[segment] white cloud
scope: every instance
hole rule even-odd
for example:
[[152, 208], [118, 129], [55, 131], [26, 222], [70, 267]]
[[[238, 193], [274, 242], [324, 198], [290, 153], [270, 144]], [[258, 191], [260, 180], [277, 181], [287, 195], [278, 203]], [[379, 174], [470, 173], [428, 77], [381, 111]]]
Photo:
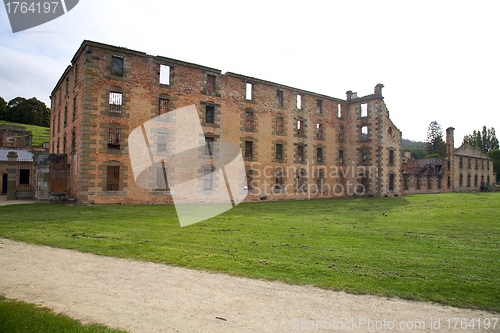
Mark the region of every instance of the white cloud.
[[46, 101], [53, 87], [83, 40], [88, 39], [191, 62], [260, 78], [344, 99], [346, 90], [353, 90], [362, 95], [371, 93], [378, 82], [385, 84], [384, 95], [393, 120], [408, 139], [425, 140], [427, 125], [435, 119], [444, 127], [456, 127], [456, 141], [460, 142], [463, 136], [485, 125], [499, 128], [500, 118], [494, 98], [500, 89], [499, 52], [495, 43], [500, 24], [496, 17], [500, 4], [496, 1], [422, 1], [410, 3], [401, 1], [271, 1], [255, 0], [251, 2], [180, 0], [163, 1], [113, 0], [84, 0], [67, 14], [47, 24], [22, 33], [10, 34], [5, 12], [0, 9], [0, 95], [6, 99], [18, 96], [34, 96]]

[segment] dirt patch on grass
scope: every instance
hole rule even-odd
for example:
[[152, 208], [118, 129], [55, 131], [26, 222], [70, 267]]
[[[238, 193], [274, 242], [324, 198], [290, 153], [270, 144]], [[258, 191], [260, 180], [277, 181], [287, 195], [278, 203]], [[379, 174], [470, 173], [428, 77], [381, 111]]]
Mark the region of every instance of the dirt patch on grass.
[[[468, 332], [472, 329], [453, 329], [455, 324], [454, 318], [483, 320], [500, 316], [481, 311], [460, 309], [432, 304], [334, 292], [306, 286], [297, 286], [210, 273], [144, 262], [106, 257], [66, 250], [35, 246], [0, 239], [0, 293], [10, 298], [43, 305], [87, 323], [99, 323], [133, 332], [313, 332], [321, 331], [352, 332], [440, 332]], [[494, 331], [490, 328], [488, 332], [500, 331], [500, 322]]]

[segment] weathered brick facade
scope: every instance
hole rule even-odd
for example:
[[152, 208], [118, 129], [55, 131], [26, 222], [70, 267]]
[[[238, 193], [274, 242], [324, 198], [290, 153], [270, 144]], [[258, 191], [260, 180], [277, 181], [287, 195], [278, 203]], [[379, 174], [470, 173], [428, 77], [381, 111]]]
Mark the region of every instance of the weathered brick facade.
[[433, 193], [487, 191], [494, 190], [494, 185], [496, 177], [493, 168], [493, 161], [483, 153], [470, 146], [465, 144], [457, 149], [454, 148], [454, 128], [451, 127], [446, 130], [446, 158], [442, 159], [429, 159], [413, 160], [407, 157], [403, 158], [403, 181], [402, 188], [403, 194], [410, 194]]
[[226, 142], [240, 145], [244, 157], [250, 194], [248, 200], [300, 199], [314, 197], [333, 197], [354, 195], [389, 196], [401, 194], [401, 132], [391, 121], [382, 94], [383, 84], [376, 85], [374, 94], [360, 98], [349, 90], [346, 100], [335, 98], [233, 73], [222, 74], [220, 70], [85, 40], [52, 92], [51, 134], [50, 153], [67, 154], [70, 196], [80, 202], [101, 203], [172, 202], [169, 193], [158, 188], [144, 189], [136, 185], [132, 173], [128, 151], [128, 135], [135, 128], [164, 112], [195, 104], [198, 110], [205, 137], [214, 142]]

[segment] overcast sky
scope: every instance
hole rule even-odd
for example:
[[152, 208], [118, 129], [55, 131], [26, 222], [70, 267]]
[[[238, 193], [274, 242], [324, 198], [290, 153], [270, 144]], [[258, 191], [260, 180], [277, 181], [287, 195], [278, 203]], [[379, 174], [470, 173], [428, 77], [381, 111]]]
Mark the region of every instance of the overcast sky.
[[26, 31], [12, 34], [5, 8], [0, 8], [0, 95], [7, 101], [18, 96], [36, 97], [49, 105], [50, 93], [83, 40], [87, 39], [199, 64], [275, 82], [343, 99], [347, 90], [352, 90], [361, 95], [371, 94], [377, 82], [385, 85], [383, 92], [392, 119], [405, 138], [424, 141], [429, 122], [436, 121], [445, 129], [451, 126], [456, 127], [455, 146], [460, 146], [463, 136], [483, 126], [494, 127], [500, 132], [500, 106], [496, 98], [500, 91], [500, 17], [500, 1], [382, 1], [294, 1], [254, 0], [250, 1], [152, 0], [81, 0], [74, 9], [58, 19]]

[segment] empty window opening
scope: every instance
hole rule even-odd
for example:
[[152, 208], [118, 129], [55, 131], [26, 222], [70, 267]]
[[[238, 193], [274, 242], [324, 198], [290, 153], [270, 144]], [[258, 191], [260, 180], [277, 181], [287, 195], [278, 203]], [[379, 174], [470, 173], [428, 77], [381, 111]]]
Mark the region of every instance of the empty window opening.
[[338, 111], [337, 109], [337, 114], [338, 118], [341, 118], [342, 117], [341, 104], [338, 104], [337, 107]]
[[74, 127], [72, 131], [71, 146], [71, 152], [75, 152], [76, 150], [76, 130]]
[[284, 189], [283, 188], [284, 182], [284, 175], [283, 168], [277, 168], [275, 172], [275, 185], [276, 183], [275, 189], [280, 190]]
[[463, 159], [464, 158], [460, 157], [459, 162], [459, 168], [463, 168]]
[[253, 170], [247, 168], [246, 173], [247, 187], [249, 191], [252, 191], [254, 188], [254, 177]]
[[395, 189], [395, 174], [392, 174], [392, 172], [389, 176], [389, 189], [390, 191], [394, 191]]
[[344, 141], [344, 127], [343, 125], [339, 125], [338, 129], [339, 131], [339, 141], [342, 142]]
[[368, 105], [366, 103], [362, 103], [364, 104], [361, 104], [361, 117], [367, 117], [368, 115]]
[[252, 100], [253, 94], [253, 85], [250, 83], [246, 83], [246, 100]]
[[478, 185], [478, 177], [477, 173], [474, 177], [474, 187], [477, 187]]
[[164, 191], [169, 189], [167, 177], [167, 171], [166, 167], [163, 162], [161, 166], [157, 167], [156, 172], [156, 190], [159, 191]]
[[245, 158], [248, 159], [252, 159], [253, 157], [253, 141], [245, 141]]
[[450, 189], [451, 189], [451, 178], [449, 175], [447, 178], [447, 188]]
[[432, 189], [432, 176], [428, 175], [427, 178], [427, 189], [430, 190]]
[[419, 175], [417, 175], [417, 181], [416, 188], [417, 190], [421, 190], [421, 181], [422, 177]]
[[323, 139], [324, 132], [323, 131], [323, 124], [319, 123], [317, 124], [316, 125], [316, 138], [319, 139]]
[[124, 58], [119, 56], [113, 56], [112, 59], [111, 74], [114, 75], [119, 76], [123, 76], [124, 68]]
[[404, 174], [403, 177], [403, 186], [404, 190], [408, 191], [409, 189], [409, 176], [408, 174]]
[[325, 171], [323, 170], [318, 170], [316, 182], [316, 184], [318, 191], [323, 192], [324, 185], [325, 181]]
[[116, 92], [110, 92], [109, 97], [109, 106], [110, 104], [109, 112], [116, 113], [121, 113], [121, 108], [123, 100], [121, 99], [123, 98], [122, 93]]
[[297, 94], [296, 97], [296, 103], [297, 109], [302, 109], [302, 96], [299, 94]]
[[66, 106], [65, 105], [64, 112], [64, 126], [67, 126], [68, 110], [68, 107]]
[[215, 94], [216, 90], [216, 77], [215, 75], [207, 74], [206, 92], [209, 94]]
[[248, 110], [245, 113], [245, 128], [247, 131], [251, 131], [254, 130], [254, 114], [252, 111]]
[[467, 176], [467, 187], [471, 187], [471, 176], [469, 173]]
[[69, 77], [67, 76], [65, 80], [65, 85], [66, 83], [65, 90], [66, 97], [69, 93]]
[[76, 118], [77, 112], [77, 101], [76, 97], [74, 98], [73, 99], [73, 109], [72, 116], [73, 122]]
[[316, 106], [317, 112], [318, 114], [322, 114], [323, 112], [323, 105], [322, 100], [317, 100]]
[[323, 149], [324, 148], [320, 147], [316, 149], [317, 161], [318, 163], [322, 163], [323, 161]]
[[283, 96], [283, 91], [279, 90], [277, 90], [277, 101], [278, 107], [283, 107], [284, 103]]
[[214, 124], [215, 120], [215, 106], [210, 105], [206, 105], [205, 112], [205, 123]]
[[117, 128], [109, 128], [108, 131], [108, 148], [111, 149], [120, 149], [121, 135], [121, 129]]
[[361, 131], [361, 138], [363, 139], [367, 139], [368, 137], [369, 132], [368, 127], [369, 126], [362, 126]]
[[160, 84], [170, 85], [170, 66], [164, 65], [160, 65]]
[[22, 185], [30, 185], [30, 170], [28, 169], [20, 169], [19, 172], [19, 184]]
[[204, 150], [205, 155], [212, 156], [214, 152], [214, 146], [215, 138], [211, 137], [205, 137], [205, 152]]
[[389, 164], [394, 164], [395, 162], [395, 154], [394, 150], [390, 150], [389, 153]]
[[213, 170], [210, 166], [210, 168], [205, 168], [204, 167], [203, 172], [204, 190], [213, 190], [214, 188]]
[[276, 156], [276, 160], [280, 160], [279, 161], [283, 160], [283, 144], [276, 144], [275, 149]]
[[157, 140], [157, 152], [166, 152], [167, 150], [167, 133], [158, 133]]
[[305, 136], [305, 121], [299, 119], [297, 122], [297, 135], [300, 136]]
[[106, 191], [119, 191], [119, 183], [120, 167], [118, 166], [107, 166], [107, 174], [106, 187]]
[[297, 170], [296, 175], [296, 190], [299, 191], [306, 191], [306, 182], [307, 178], [306, 170], [301, 168]]
[[343, 164], [344, 162], [344, 150], [339, 150], [339, 164]]
[[463, 174], [460, 174], [459, 179], [459, 186], [463, 186], [464, 182], [464, 178]]
[[305, 147], [302, 145], [298, 145], [297, 148], [297, 161], [300, 162], [304, 162], [305, 160]]
[[160, 99], [159, 102], [159, 115], [163, 115], [166, 114], [169, 110], [169, 100], [167, 99]]
[[276, 133], [278, 134], [282, 134], [284, 131], [284, 120], [283, 116], [279, 115], [277, 116], [276, 117]]
[[361, 164], [368, 164], [369, 160], [369, 156], [370, 152], [369, 149], [361, 149], [360, 154]]

